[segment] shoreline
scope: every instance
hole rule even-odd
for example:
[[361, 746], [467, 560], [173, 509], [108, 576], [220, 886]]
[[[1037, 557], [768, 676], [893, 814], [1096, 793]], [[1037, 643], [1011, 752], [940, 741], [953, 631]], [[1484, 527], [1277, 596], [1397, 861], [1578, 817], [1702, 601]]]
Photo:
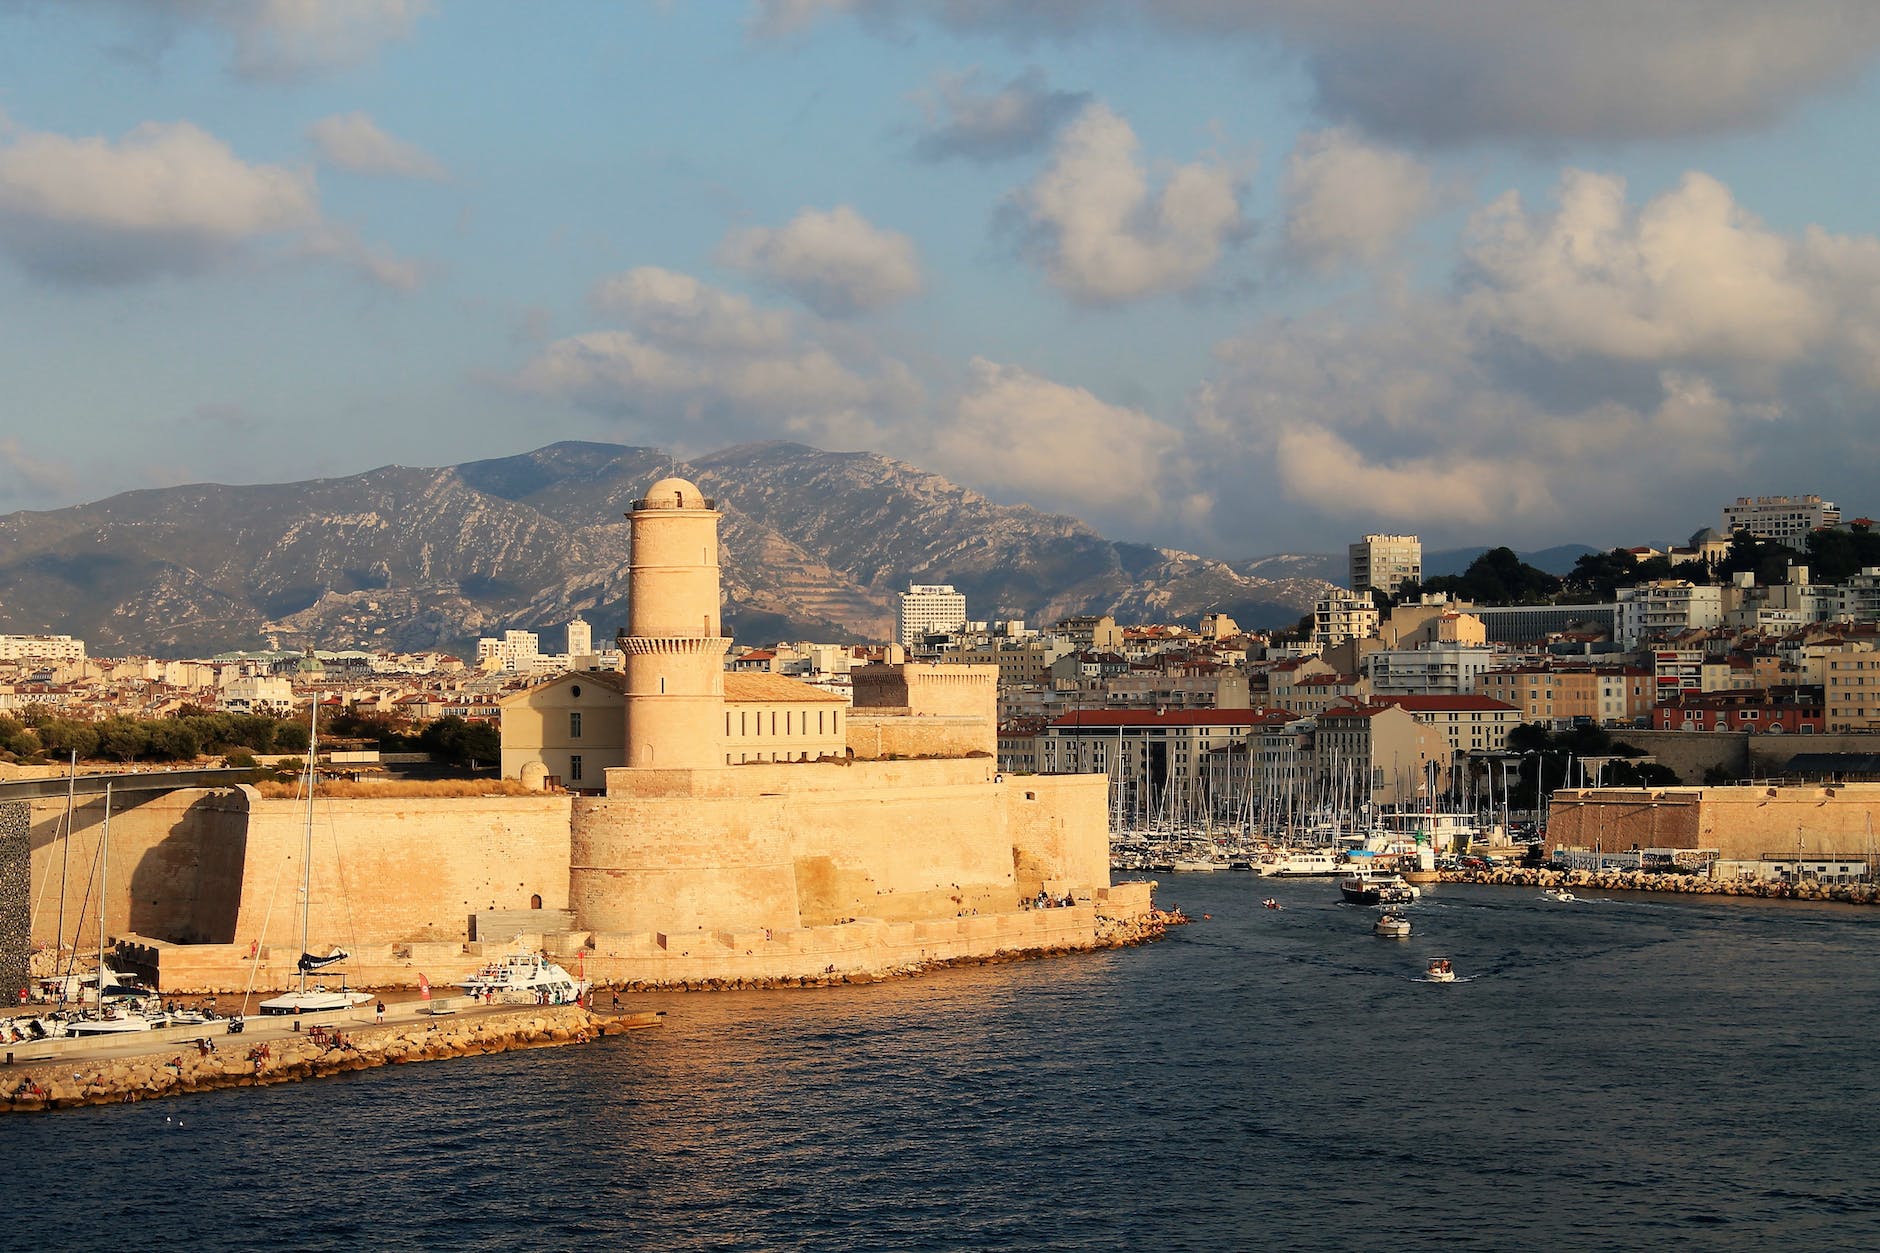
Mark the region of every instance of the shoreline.
[[303, 1081], [386, 1066], [585, 1043], [607, 1035], [658, 1025], [661, 1016], [654, 1012], [608, 1015], [571, 1005], [548, 1007], [528, 1006], [462, 1018], [442, 1016], [396, 1024], [335, 1023], [324, 1029], [249, 1036], [214, 1035], [214, 1052], [206, 1052], [193, 1040], [168, 1042], [162, 1050], [100, 1059], [76, 1056], [15, 1064], [0, 1070], [0, 1102], [7, 1112], [30, 1113], [126, 1103], [217, 1090]]
[[1490, 870], [1447, 870], [1439, 872], [1439, 882], [1552, 889], [1585, 887], [1598, 889], [1836, 903], [1866, 906], [1880, 905], [1880, 884], [1825, 884], [1806, 881], [1799, 884], [1768, 880], [1720, 880], [1698, 875], [1621, 870], [1578, 870], [1564, 871], [1527, 867], [1509, 867]]

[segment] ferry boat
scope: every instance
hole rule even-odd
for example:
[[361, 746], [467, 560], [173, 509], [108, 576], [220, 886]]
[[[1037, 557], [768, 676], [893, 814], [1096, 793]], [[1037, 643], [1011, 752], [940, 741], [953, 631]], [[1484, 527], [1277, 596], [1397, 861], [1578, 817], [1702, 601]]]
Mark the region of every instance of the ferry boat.
[[531, 952], [516, 952], [486, 965], [459, 983], [468, 996], [512, 1000], [519, 996], [549, 1004], [566, 1004], [578, 1002], [591, 989], [591, 981], [577, 978], [542, 954]]
[[1410, 903], [1420, 898], [1421, 890], [1395, 872], [1361, 869], [1340, 880], [1339, 885], [1342, 898], [1349, 903], [1368, 905], [1400, 905]]

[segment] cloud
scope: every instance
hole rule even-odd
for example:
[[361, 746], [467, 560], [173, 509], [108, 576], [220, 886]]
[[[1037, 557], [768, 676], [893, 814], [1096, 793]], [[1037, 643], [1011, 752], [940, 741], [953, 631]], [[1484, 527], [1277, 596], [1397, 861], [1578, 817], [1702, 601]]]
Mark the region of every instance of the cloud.
[[363, 111], [319, 119], [307, 131], [325, 161], [337, 167], [358, 173], [434, 181], [444, 180], [448, 175], [442, 164], [418, 147], [387, 134]]
[[1345, 129], [1302, 133], [1289, 159], [1282, 189], [1286, 204], [1285, 245], [1290, 257], [1303, 264], [1327, 270], [1347, 261], [1373, 262], [1389, 254], [1401, 238], [1430, 207], [1433, 196], [1428, 168], [1408, 155], [1369, 144]]
[[419, 19], [434, 11], [432, 0], [117, 0], [118, 7], [140, 19], [171, 27], [194, 23], [211, 26], [231, 39], [231, 68], [240, 77], [260, 81], [289, 82], [354, 66], [370, 59], [383, 45], [407, 37]]
[[923, 282], [915, 244], [905, 235], [875, 227], [849, 206], [841, 205], [827, 211], [806, 209], [780, 228], [753, 227], [730, 232], [719, 249], [720, 262], [759, 277], [826, 317], [847, 317], [880, 309], [918, 293]]
[[924, 406], [923, 391], [905, 367], [857, 343], [819, 340], [783, 311], [757, 309], [749, 300], [672, 271], [644, 268], [602, 281], [593, 295], [595, 306], [620, 320], [622, 328], [598, 330], [553, 341], [525, 365], [511, 382], [524, 391], [563, 398], [591, 411], [628, 422], [693, 450], [731, 441], [774, 436], [780, 428], [799, 438], [844, 447], [866, 447], [882, 439], [885, 425]]
[[1771, 5], [1765, 0], [1583, 0], [1568, 5], [1555, 0], [1393, 0], [1072, 0], [1036, 6], [984, 0], [781, 0], [760, 6], [754, 28], [761, 34], [800, 33], [825, 16], [848, 14], [887, 28], [925, 20], [958, 32], [984, 32], [1019, 42], [1104, 31], [1129, 40], [1151, 30], [1180, 38], [1284, 45], [1300, 57], [1323, 115], [1390, 139], [1434, 146], [1492, 140], [1651, 140], [1714, 134], [1765, 126], [1811, 98], [1852, 84], [1880, 52], [1880, 7], [1867, 0], [1818, 0], [1802, 5]]
[[1697, 173], [1640, 205], [1627, 202], [1621, 180], [1568, 170], [1551, 211], [1531, 211], [1503, 196], [1476, 215], [1453, 273], [1424, 291], [1386, 291], [1357, 313], [1334, 306], [1302, 317], [1271, 318], [1216, 347], [1214, 370], [1190, 403], [1190, 461], [1228, 510], [1217, 522], [1231, 534], [1234, 502], [1270, 495], [1294, 503], [1299, 524], [1404, 526], [1452, 541], [1558, 539], [1564, 527], [1606, 541], [1677, 537], [1713, 520], [1719, 496], [1752, 488], [1758, 474], [1787, 485], [1800, 467], [1813, 490], [1836, 491], [1837, 462], [1866, 463], [1880, 440], [1880, 379], [1871, 350], [1880, 342], [1880, 238], [1774, 231], [1741, 208], [1721, 182]]
[[422, 263], [399, 256], [382, 246], [366, 242], [350, 227], [329, 222], [324, 222], [301, 237], [299, 249], [301, 255], [338, 261], [379, 286], [403, 293], [414, 292], [423, 286], [428, 270]]
[[242, 162], [221, 140], [188, 123], [145, 123], [117, 142], [28, 131], [0, 149], [0, 243], [25, 270], [41, 278], [102, 283], [127, 282], [163, 273], [187, 273], [216, 266], [256, 239], [302, 231], [320, 220], [312, 179], [301, 171]]
[[14, 129], [0, 145], [0, 247], [26, 272], [45, 281], [103, 285], [130, 283], [165, 275], [193, 275], [227, 264], [266, 244], [282, 245], [306, 255], [341, 258], [381, 282], [406, 290], [415, 283], [415, 266], [366, 245], [323, 217], [309, 172], [242, 161], [222, 140], [188, 123], [149, 122], [135, 128], [118, 141]]
[[1062, 125], [1089, 103], [1089, 93], [1052, 90], [1042, 69], [1033, 66], [1000, 86], [989, 86], [978, 68], [959, 74], [942, 74], [930, 89], [919, 96], [925, 123], [914, 148], [917, 155], [929, 161], [960, 158], [977, 161], [995, 161], [1028, 154], [1046, 146]]
[[1040, 260], [1051, 283], [1076, 301], [1093, 304], [1117, 303], [1192, 288], [1204, 279], [1243, 227], [1234, 172], [1223, 166], [1193, 163], [1171, 171], [1157, 195], [1137, 159], [1138, 139], [1127, 122], [1099, 102], [1087, 106], [1059, 137], [1050, 166], [1011, 203], [1026, 225], [1030, 253]]
[[1163, 511], [1183, 477], [1175, 464], [1183, 442], [1178, 432], [1141, 410], [1107, 403], [1083, 388], [1059, 383], [1016, 367], [974, 357], [968, 366], [968, 381], [951, 408], [933, 427], [929, 454], [941, 469], [989, 491], [1007, 491], [1027, 499], [1127, 516], [1141, 523]]
[[1737, 204], [1727, 186], [1704, 173], [1687, 173], [1676, 186], [1634, 209], [1619, 178], [1570, 169], [1561, 182], [1552, 214], [1529, 213], [1514, 192], [1501, 197], [1474, 216], [1467, 250], [1474, 286], [1466, 307], [1480, 320], [1554, 358], [1601, 357], [1630, 361], [1706, 363], [1734, 369], [1785, 366], [1826, 355], [1864, 375], [1862, 346], [1880, 335], [1880, 241], [1831, 236], [1816, 229], [1794, 239], [1770, 229]]

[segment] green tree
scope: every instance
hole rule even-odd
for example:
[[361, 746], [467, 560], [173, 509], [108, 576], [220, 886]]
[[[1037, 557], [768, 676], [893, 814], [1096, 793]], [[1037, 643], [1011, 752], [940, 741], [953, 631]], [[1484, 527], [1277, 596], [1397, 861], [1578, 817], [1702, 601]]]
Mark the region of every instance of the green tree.
[[1880, 566], [1880, 534], [1864, 524], [1852, 524], [1846, 529], [1822, 529], [1811, 532], [1806, 539], [1807, 561], [1812, 581], [1822, 583], [1839, 583], [1869, 567]]

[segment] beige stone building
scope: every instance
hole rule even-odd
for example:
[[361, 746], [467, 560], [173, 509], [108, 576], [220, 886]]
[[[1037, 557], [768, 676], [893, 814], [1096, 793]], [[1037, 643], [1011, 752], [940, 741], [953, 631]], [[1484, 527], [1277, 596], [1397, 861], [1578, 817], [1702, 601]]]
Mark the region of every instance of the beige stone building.
[[1358, 779], [1362, 795], [1376, 806], [1400, 806], [1428, 795], [1433, 779], [1439, 787], [1446, 783], [1451, 753], [1449, 743], [1442, 733], [1401, 708], [1387, 705], [1369, 705], [1335, 709], [1319, 717], [1313, 743], [1313, 766], [1325, 783], [1334, 784], [1348, 776]]

